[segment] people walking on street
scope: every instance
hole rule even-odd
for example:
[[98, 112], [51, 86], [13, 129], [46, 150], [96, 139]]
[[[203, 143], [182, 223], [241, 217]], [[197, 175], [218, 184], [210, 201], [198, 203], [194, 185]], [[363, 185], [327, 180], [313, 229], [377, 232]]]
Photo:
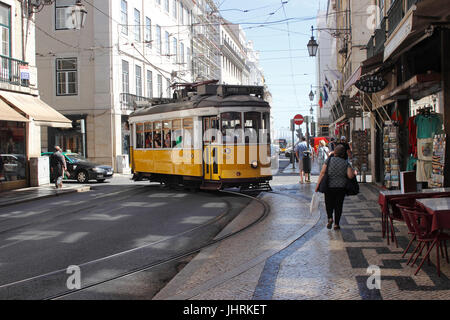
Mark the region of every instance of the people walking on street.
[[51, 167], [53, 174], [54, 179], [55, 177], [55, 185], [56, 189], [62, 189], [63, 185], [62, 183], [65, 172], [67, 169], [65, 158], [60, 147], [56, 145], [55, 150], [56, 151], [52, 154], [50, 164], [51, 162]]
[[336, 144], [335, 138], [332, 137], [330, 140], [329, 147], [330, 152], [333, 152], [335, 148]]
[[[305, 175], [303, 166], [303, 162], [304, 152], [308, 150], [308, 146], [305, 137], [302, 137], [302, 142], [296, 145], [294, 151], [299, 164], [300, 183], [303, 184], [304, 182], [304, 175]], [[309, 146], [309, 150], [312, 155], [312, 150]], [[306, 181], [306, 182], [310, 182], [310, 181], [309, 177]]]
[[335, 144], [337, 145], [335, 146], [340, 145], [344, 146], [345, 150], [345, 159], [347, 160], [352, 158], [352, 153], [351, 148], [345, 136], [341, 136], [339, 143]]
[[[328, 219], [327, 228], [330, 230], [334, 222], [334, 229], [336, 230], [340, 229], [340, 220], [342, 213], [344, 200], [346, 193], [345, 187], [348, 179], [353, 179], [356, 175], [356, 171], [352, 169], [350, 163], [345, 159], [346, 151], [345, 147], [342, 145], [337, 145], [334, 152], [334, 156], [331, 156], [323, 166], [315, 190], [317, 193], [321, 182], [328, 169], [328, 188], [324, 195], [326, 208]], [[333, 220], [333, 211], [334, 213], [334, 221]]]
[[319, 169], [322, 168], [323, 164], [325, 163], [329, 156], [330, 151], [326, 144], [325, 140], [321, 140], [320, 143], [318, 150], [318, 159]]

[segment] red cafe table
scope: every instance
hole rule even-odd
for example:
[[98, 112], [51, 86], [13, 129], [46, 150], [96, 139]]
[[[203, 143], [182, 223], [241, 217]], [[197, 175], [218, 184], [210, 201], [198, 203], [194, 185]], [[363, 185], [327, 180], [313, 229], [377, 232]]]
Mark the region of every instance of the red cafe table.
[[450, 198], [450, 188], [435, 188], [433, 189], [423, 189], [422, 191], [408, 192], [403, 192], [400, 190], [381, 190], [379, 193], [379, 197], [378, 202], [381, 208], [382, 214], [382, 236], [385, 237], [386, 229], [386, 220], [389, 214], [389, 201], [393, 198], [399, 198], [399, 197], [407, 199], [414, 198], [414, 199], [419, 198], [430, 198], [437, 195], [445, 195], [447, 194]]
[[417, 199], [416, 202], [424, 208], [426, 209], [426, 211], [432, 215], [432, 220], [431, 231], [434, 232], [443, 229], [450, 229], [450, 195], [449, 197], [437, 198], [433, 198]]

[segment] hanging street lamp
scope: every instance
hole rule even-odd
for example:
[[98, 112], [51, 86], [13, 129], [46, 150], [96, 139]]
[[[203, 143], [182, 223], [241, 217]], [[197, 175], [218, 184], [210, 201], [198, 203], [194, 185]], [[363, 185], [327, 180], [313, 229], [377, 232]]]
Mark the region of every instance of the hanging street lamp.
[[72, 11], [72, 19], [74, 27], [74, 29], [79, 30], [83, 27], [84, 27], [85, 21], [86, 21], [87, 11], [85, 7], [81, 2], [81, 0], [77, 0], [76, 4], [73, 6]]
[[313, 34], [314, 30], [313, 25], [311, 28], [312, 34], [311, 38], [308, 43], [307, 46], [310, 58], [311, 57], [315, 57], [317, 53], [318, 48], [318, 44], [316, 40], [315, 39]]

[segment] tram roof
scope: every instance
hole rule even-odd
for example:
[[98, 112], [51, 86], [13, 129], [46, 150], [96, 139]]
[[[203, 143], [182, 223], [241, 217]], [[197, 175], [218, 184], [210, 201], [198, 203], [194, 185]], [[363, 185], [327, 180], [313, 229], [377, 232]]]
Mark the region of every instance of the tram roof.
[[215, 95], [196, 95], [185, 101], [180, 101], [173, 103], [154, 105], [155, 106], [150, 105], [140, 108], [133, 112], [130, 116], [139, 116], [148, 115], [178, 111], [211, 107], [270, 107], [269, 103], [260, 98], [250, 95], [233, 95], [224, 97]]

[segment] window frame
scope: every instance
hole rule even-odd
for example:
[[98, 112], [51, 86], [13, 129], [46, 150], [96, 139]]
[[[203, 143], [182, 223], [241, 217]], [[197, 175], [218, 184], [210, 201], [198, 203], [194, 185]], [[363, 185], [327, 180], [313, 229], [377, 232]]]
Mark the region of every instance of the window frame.
[[134, 40], [138, 42], [142, 41], [141, 40], [141, 14], [139, 9], [134, 8]]
[[[121, 0], [121, 6], [120, 10], [121, 14], [121, 33], [127, 36], [128, 36], [128, 2], [125, 0]], [[122, 10], [124, 9], [123, 5], [125, 5], [125, 11]], [[122, 20], [125, 18], [125, 21]]]
[[58, 0], [55, 1], [54, 11], [54, 15], [55, 31], [67, 30], [71, 30], [74, 29], [73, 21], [72, 23], [72, 27], [67, 27], [65, 23], [65, 27], [58, 27], [58, 22], [57, 24], [58, 18], [57, 20], [58, 14], [58, 9], [62, 9], [67, 10], [67, 8], [71, 8], [72, 7], [70, 6], [75, 5], [76, 1], [75, 2], [74, 0], [72, 5], [62, 5], [58, 5]]
[[[76, 57], [66, 57], [62, 58], [56, 58], [55, 61], [55, 68], [56, 96], [77, 96], [79, 92], [78, 83], [78, 58]], [[62, 73], [66, 74], [65, 75], [66, 80], [66, 84], [65, 86], [67, 90], [68, 88], [69, 81], [67, 81], [67, 77], [69, 73], [74, 73], [76, 78], [74, 83], [75, 93], [60, 93], [59, 90], [59, 83], [58, 81], [59, 77], [57, 76]], [[74, 69], [61, 70], [61, 72], [58, 68], [58, 62], [62, 60], [74, 60], [75, 62], [76, 68]]]
[[[136, 96], [142, 97], [143, 96], [142, 89], [142, 68], [141, 66], [136, 64], [135, 67], [135, 88]], [[138, 73], [138, 69], [139, 71], [139, 76]], [[138, 91], [139, 88], [139, 93]]]

